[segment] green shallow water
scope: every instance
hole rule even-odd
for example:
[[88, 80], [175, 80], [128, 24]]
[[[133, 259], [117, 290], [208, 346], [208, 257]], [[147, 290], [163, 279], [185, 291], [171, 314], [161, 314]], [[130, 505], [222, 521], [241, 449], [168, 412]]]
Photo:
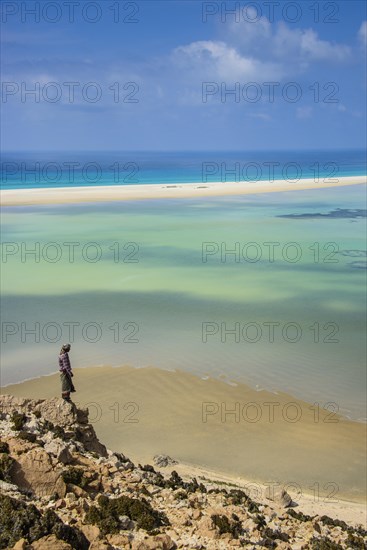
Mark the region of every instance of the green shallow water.
[[[2, 216], [2, 311], [2, 385], [56, 371], [59, 345], [67, 340], [73, 341], [72, 355], [74, 366], [103, 364], [143, 366], [150, 365], [170, 369], [177, 368], [207, 376], [223, 376], [230, 381], [240, 381], [274, 390], [283, 390], [312, 402], [335, 402], [342, 413], [357, 419], [365, 418], [365, 260], [365, 241], [366, 219], [349, 211], [362, 208], [366, 197], [364, 186], [209, 199], [190, 199], [54, 206], [4, 208]], [[203, 262], [203, 242], [214, 252]], [[72, 263], [69, 254], [71, 242], [75, 243], [75, 257]], [[38, 261], [24, 251], [35, 247]], [[270, 261], [269, 242], [274, 244], [274, 261]], [[203, 325], [213, 332], [203, 341]], [[314, 216], [293, 218], [285, 217], [293, 214]], [[236, 334], [225, 333], [226, 329], [238, 329]], [[229, 253], [221, 258], [221, 248]], [[71, 322], [74, 326], [74, 337], [70, 330]], [[275, 330], [272, 338], [269, 323]], [[236, 254], [229, 254], [237, 245]]]

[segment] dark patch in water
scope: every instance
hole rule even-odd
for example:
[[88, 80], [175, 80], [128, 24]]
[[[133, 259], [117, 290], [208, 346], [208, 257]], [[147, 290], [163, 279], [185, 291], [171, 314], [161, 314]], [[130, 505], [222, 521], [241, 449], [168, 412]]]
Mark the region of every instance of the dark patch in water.
[[355, 261], [348, 264], [349, 266], [353, 268], [358, 269], [366, 270], [367, 268], [367, 261], [359, 260], [361, 261]]
[[[365, 250], [351, 249], [346, 249], [339, 252], [338, 253], [339, 255], [351, 258], [366, 258], [367, 256], [367, 251]], [[355, 269], [359, 269], [363, 270], [367, 269], [367, 261], [362, 259], [360, 260], [356, 260], [348, 263], [347, 265]]]
[[363, 209], [344, 209], [338, 208], [325, 214], [319, 213], [291, 214], [282, 215], [276, 216], [281, 218], [296, 219], [328, 219], [326, 218], [335, 219], [342, 219], [365, 218], [367, 215], [367, 210]]
[[347, 249], [339, 252], [340, 255], [351, 257], [367, 257], [367, 251], [361, 250], [351, 249]]

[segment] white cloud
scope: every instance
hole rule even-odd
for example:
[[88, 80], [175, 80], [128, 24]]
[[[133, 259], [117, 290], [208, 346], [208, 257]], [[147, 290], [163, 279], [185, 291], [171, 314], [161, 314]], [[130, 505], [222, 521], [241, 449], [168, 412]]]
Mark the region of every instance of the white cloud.
[[[225, 28], [225, 40], [200, 40], [175, 48], [170, 56], [170, 60], [176, 70], [177, 78], [184, 77], [187, 87], [206, 81], [220, 83], [251, 82], [282, 81], [286, 77], [293, 77], [309, 68], [311, 63], [320, 62], [342, 62], [348, 59], [351, 53], [350, 47], [320, 39], [317, 33], [311, 29], [290, 28], [285, 23], [271, 24], [266, 17], [261, 17], [256, 23], [243, 20], [239, 23], [232, 20]], [[185, 94], [181, 94], [181, 99], [191, 102], [195, 99]], [[301, 113], [300, 117], [305, 117], [305, 113]], [[195, 100], [199, 101], [199, 95]]]
[[300, 45], [301, 53], [306, 55], [311, 59], [317, 60], [344, 61], [348, 59], [351, 52], [350, 47], [342, 44], [333, 44], [327, 41], [321, 40], [318, 37], [316, 32], [311, 29], [307, 29], [301, 33]]
[[186, 46], [182, 46], [175, 49], [173, 53], [173, 58], [176, 65], [182, 68], [185, 68], [199, 76], [201, 80], [206, 79], [215, 79], [235, 81], [240, 81], [278, 79], [283, 76], [283, 71], [279, 64], [263, 62], [253, 57], [241, 55], [236, 48], [228, 45], [224, 42], [218, 41], [197, 41]]
[[287, 59], [298, 58], [298, 60], [306, 62], [311, 61], [343, 61], [347, 60], [351, 52], [350, 47], [342, 44], [336, 44], [320, 39], [315, 31], [311, 29], [290, 29], [284, 23], [280, 23], [277, 27], [272, 39], [274, 46], [274, 52], [279, 58]]
[[363, 48], [366, 48], [367, 44], [367, 21], [363, 21], [358, 32], [358, 38]]
[[307, 64], [311, 61], [325, 61], [342, 62], [348, 59], [351, 53], [351, 48], [347, 45], [329, 42], [321, 39], [313, 29], [290, 28], [283, 22], [272, 25], [266, 17], [261, 17], [258, 21], [252, 22], [242, 19], [238, 22], [232, 21], [228, 26], [226, 35], [228, 42], [236, 44], [243, 55], [256, 55], [259, 59], [276, 60], [287, 63], [291, 60], [296, 61], [301, 64]]
[[[266, 17], [262, 16], [258, 21], [252, 22], [244, 20], [239, 22], [233, 21], [232, 23], [228, 23], [228, 28], [231, 38], [235, 40], [237, 44], [238, 44], [250, 51], [259, 52], [260, 54], [262, 48], [267, 48], [267, 44], [272, 35], [271, 24]], [[248, 8], [249, 19], [254, 18], [256, 15], [254, 8]]]

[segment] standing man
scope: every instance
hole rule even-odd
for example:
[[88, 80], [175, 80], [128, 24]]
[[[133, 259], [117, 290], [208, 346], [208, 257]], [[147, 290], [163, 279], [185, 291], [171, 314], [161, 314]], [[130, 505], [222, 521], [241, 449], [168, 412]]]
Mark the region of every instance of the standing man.
[[70, 394], [71, 392], [75, 392], [75, 389], [72, 380], [73, 375], [70, 360], [68, 354], [71, 348], [71, 344], [66, 344], [62, 346], [59, 356], [59, 365], [60, 375], [62, 390], [62, 398], [67, 401], [71, 403]]

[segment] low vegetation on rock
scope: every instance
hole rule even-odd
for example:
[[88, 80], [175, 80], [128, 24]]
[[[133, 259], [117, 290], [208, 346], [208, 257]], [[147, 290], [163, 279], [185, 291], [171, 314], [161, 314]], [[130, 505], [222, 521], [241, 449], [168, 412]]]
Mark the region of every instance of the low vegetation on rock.
[[1, 526], [0, 537], [0, 548], [11, 548], [19, 539], [24, 538], [31, 543], [49, 534], [54, 534], [59, 539], [68, 543], [77, 550], [87, 550], [89, 547], [89, 543], [85, 536], [77, 529], [63, 523], [54, 511], [49, 509], [42, 513], [32, 504], [27, 504], [6, 495], [0, 494], [0, 522]]
[[92, 506], [86, 514], [86, 521], [97, 525], [104, 534], [110, 533], [111, 534], [120, 532], [121, 526], [120, 517], [125, 516], [136, 522], [137, 528], [144, 529], [149, 533], [154, 532], [158, 528], [169, 523], [166, 516], [161, 512], [156, 511], [152, 507], [144, 498], [140, 499], [132, 498], [126, 495], [113, 499], [101, 496], [98, 500], [98, 507]]
[[29, 550], [155, 550], [206, 550], [225, 550], [232, 548], [295, 550], [358, 550], [367, 547], [367, 533], [361, 525], [351, 525], [326, 515], [310, 516], [289, 506], [290, 496], [282, 490], [277, 501], [276, 497], [253, 500], [242, 488], [233, 484], [202, 478], [188, 478], [171, 469], [177, 464], [175, 460], [162, 454], [157, 461], [164, 470], [164, 474], [151, 464], [136, 465], [121, 453], [108, 450], [98, 439], [85, 411], [60, 399], [38, 400], [23, 399], [5, 395], [0, 398], [0, 549]]

